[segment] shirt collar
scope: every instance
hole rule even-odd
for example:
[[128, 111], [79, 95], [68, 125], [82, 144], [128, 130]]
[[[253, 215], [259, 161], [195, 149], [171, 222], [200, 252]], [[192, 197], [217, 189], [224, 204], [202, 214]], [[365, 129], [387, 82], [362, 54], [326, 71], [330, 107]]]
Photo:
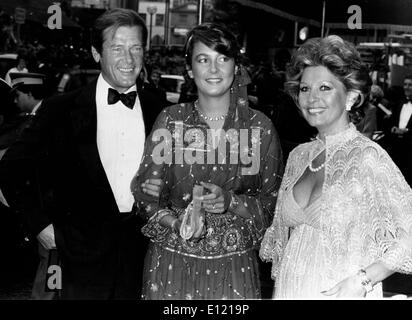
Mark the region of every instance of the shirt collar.
[[[113, 88], [103, 77], [101, 72], [98, 78], [97, 85], [101, 91], [101, 92], [105, 92], [105, 101], [107, 101], [108, 89], [111, 88], [116, 90], [117, 89]], [[130, 93], [128, 92], [136, 91], [136, 84], [135, 84], [132, 86], [127, 90], [123, 93]]]
[[38, 102], [34, 107], [30, 113], [30, 115], [35, 115], [40, 106], [42, 102], [42, 100]]
[[[108, 104], [108, 89], [110, 88], [114, 89], [103, 77], [101, 72], [100, 74], [97, 81], [96, 96], [96, 103], [98, 107], [103, 106], [107, 106]], [[136, 91], [136, 84], [135, 84], [124, 93], [128, 93], [132, 91]], [[136, 97], [135, 107], [138, 100]]]

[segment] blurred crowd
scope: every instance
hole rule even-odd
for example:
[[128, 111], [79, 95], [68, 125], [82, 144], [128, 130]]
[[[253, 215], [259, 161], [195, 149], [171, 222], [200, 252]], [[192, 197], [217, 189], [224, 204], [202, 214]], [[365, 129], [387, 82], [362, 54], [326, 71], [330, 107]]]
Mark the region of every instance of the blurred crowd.
[[[61, 43], [46, 44], [36, 39], [25, 40], [18, 44], [13, 41], [14, 37], [8, 26], [11, 22], [9, 17], [0, 9], [0, 24], [1, 28], [0, 41], [0, 53], [17, 53], [17, 58], [9, 70], [0, 70], [0, 77], [10, 85], [9, 72], [31, 72], [45, 74], [45, 97], [61, 93], [68, 89], [72, 90], [85, 83], [80, 82], [65, 89], [59, 88], [59, 84], [64, 75], [75, 70], [95, 70], [96, 76], [98, 67], [93, 60], [90, 49], [78, 44], [70, 38]], [[285, 73], [290, 53], [286, 48], [277, 54], [269, 61], [244, 61], [251, 80], [248, 90], [251, 105], [271, 118], [279, 132], [285, 156], [297, 145], [314, 137], [315, 132], [299, 114], [294, 102], [284, 91]], [[166, 99], [166, 91], [171, 89], [162, 86], [160, 79], [161, 75], [179, 75], [184, 77], [184, 81], [179, 90], [180, 97], [178, 102], [194, 101], [197, 97], [195, 84], [187, 77], [182, 47], [156, 47], [147, 51], [145, 57], [146, 77], [145, 81], [148, 87]], [[370, 138], [381, 142], [384, 146], [389, 148], [384, 133], [387, 128], [392, 113], [391, 109], [402, 101], [404, 94], [402, 87], [390, 87], [385, 90], [374, 84], [369, 98], [365, 100], [362, 106], [353, 114], [352, 121], [357, 124], [358, 129]], [[13, 102], [3, 104], [0, 114], [3, 121], [9, 117], [21, 113]], [[173, 101], [166, 101], [167, 105]], [[87, 81], [93, 80], [90, 76]]]

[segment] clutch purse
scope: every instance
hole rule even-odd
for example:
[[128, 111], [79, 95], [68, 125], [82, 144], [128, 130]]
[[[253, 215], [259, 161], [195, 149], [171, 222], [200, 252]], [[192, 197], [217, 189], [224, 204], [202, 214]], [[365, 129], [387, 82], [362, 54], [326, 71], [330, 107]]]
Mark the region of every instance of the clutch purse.
[[193, 199], [186, 209], [183, 217], [179, 232], [181, 237], [185, 240], [191, 239], [192, 237], [197, 238], [202, 234], [205, 221], [205, 217], [204, 208], [202, 208], [201, 201], [194, 198], [203, 195], [203, 186], [195, 185], [193, 191]]

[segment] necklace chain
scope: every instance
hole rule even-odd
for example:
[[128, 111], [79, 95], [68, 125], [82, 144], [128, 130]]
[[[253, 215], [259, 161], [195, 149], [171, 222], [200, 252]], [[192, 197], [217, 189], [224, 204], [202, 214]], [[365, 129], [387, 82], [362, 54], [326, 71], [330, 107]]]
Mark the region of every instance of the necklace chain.
[[210, 117], [203, 114], [200, 110], [198, 106], [198, 100], [196, 100], [194, 104], [196, 109], [198, 112], [199, 116], [203, 119], [207, 121], [215, 121], [224, 120], [226, 118], [227, 114], [222, 115], [214, 117]]

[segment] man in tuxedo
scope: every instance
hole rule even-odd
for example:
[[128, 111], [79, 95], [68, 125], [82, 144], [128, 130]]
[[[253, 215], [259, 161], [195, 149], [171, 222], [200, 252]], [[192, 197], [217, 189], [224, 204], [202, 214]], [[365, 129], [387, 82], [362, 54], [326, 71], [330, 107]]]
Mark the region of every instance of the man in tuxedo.
[[[147, 36], [146, 24], [134, 11], [126, 9], [114, 9], [106, 12], [96, 20], [92, 32], [92, 54], [96, 62], [100, 63], [101, 75], [89, 85], [76, 91], [44, 100], [35, 122], [25, 130], [21, 140], [7, 152], [0, 164], [0, 186], [10, 204], [24, 215], [31, 231], [46, 250], [57, 248], [60, 257], [62, 278], [61, 295], [62, 299], [138, 299], [141, 285], [141, 276], [147, 240], [140, 233], [141, 223], [136, 215], [133, 197], [130, 190], [130, 182], [137, 171], [142, 157], [145, 139], [162, 107], [157, 98], [144, 90], [140, 84], [139, 75], [142, 68]], [[10, 172], [18, 173], [18, 178], [10, 179]], [[58, 289], [59, 279], [55, 279], [53, 289]]]
[[394, 161], [402, 172], [408, 184], [412, 186], [412, 107], [412, 75], [409, 75], [404, 78], [403, 86], [404, 92], [404, 99], [402, 99], [400, 103], [392, 107], [392, 112], [388, 134], [390, 138], [390, 147], [389, 152]]

